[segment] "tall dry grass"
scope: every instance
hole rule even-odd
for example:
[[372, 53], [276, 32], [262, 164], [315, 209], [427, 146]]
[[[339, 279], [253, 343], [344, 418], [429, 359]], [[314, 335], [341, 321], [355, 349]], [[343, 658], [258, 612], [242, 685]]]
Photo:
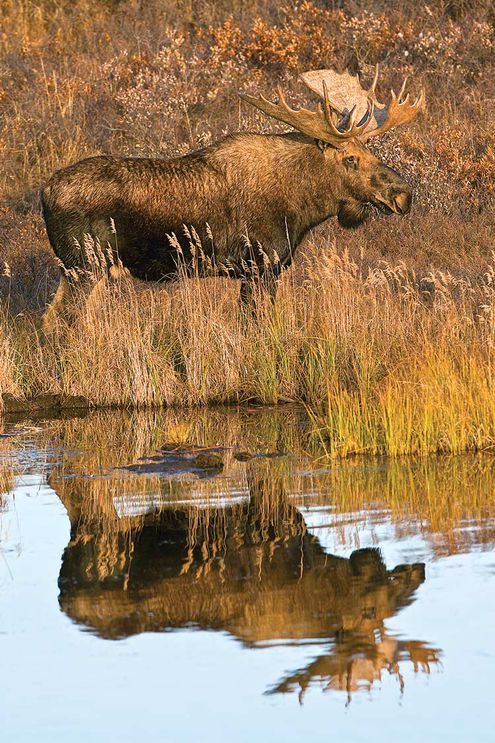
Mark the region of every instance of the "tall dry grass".
[[[317, 354], [316, 375], [311, 377], [311, 389], [319, 389], [320, 398], [325, 400], [325, 413], [313, 417], [322, 430], [322, 438], [329, 456], [345, 456], [361, 453], [399, 455], [408, 453], [455, 452], [492, 448], [495, 440], [494, 365], [493, 270], [488, 271], [478, 285], [439, 272], [433, 273], [417, 287], [404, 270], [386, 266], [371, 273], [361, 290], [356, 268], [348, 270], [343, 286], [339, 286], [343, 299], [336, 307], [330, 291], [320, 297], [319, 309], [326, 318], [320, 322], [327, 330], [310, 351], [311, 359]], [[328, 332], [328, 318], [334, 314], [332, 331]]]
[[493, 391], [495, 326], [495, 268], [491, 268], [476, 282], [435, 271], [420, 280], [403, 266], [383, 264], [370, 271], [348, 257], [332, 253], [306, 255], [301, 275], [285, 274], [274, 307], [267, 298], [261, 298], [255, 314], [247, 313], [238, 306], [236, 282], [218, 278], [181, 280], [169, 287], [151, 287], [126, 279], [113, 284], [101, 282], [88, 303], [80, 305], [71, 324], [59, 320], [56, 331], [47, 344], [41, 344], [34, 323], [22, 316], [7, 323], [5, 341], [10, 357], [3, 367], [0, 390], [16, 389], [27, 395], [46, 391], [87, 397], [92, 404], [133, 406], [188, 405], [254, 401], [265, 404], [292, 401], [304, 402], [312, 411], [315, 427], [330, 456], [450, 452], [492, 448], [495, 443], [495, 405]]
[[21, 393], [15, 377], [16, 371], [16, 355], [12, 335], [12, 327], [8, 314], [0, 311], [0, 391], [10, 393]]

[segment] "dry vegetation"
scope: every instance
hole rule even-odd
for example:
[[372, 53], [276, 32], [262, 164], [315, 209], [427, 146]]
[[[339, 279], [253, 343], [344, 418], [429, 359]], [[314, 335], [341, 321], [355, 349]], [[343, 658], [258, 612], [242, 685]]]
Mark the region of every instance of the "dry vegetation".
[[[86, 395], [96, 405], [202, 404], [211, 402], [303, 400], [316, 410], [315, 419], [330, 454], [454, 451], [492, 447], [495, 440], [495, 405], [493, 401], [494, 301], [493, 243], [495, 183], [495, 19], [491, 1], [434, 0], [426, 5], [410, 2], [261, 2], [254, 0], [197, 4], [167, 0], [146, 2], [6, 0], [1, 4], [0, 103], [1, 116], [0, 235], [0, 392], [29, 395], [44, 391]], [[378, 217], [354, 233], [329, 223], [316, 230], [304, 246], [295, 270], [286, 275], [275, 308], [262, 307], [256, 320], [238, 315], [235, 282], [192, 279], [165, 289], [128, 282], [108, 287], [68, 328], [62, 326], [49, 345], [41, 346], [36, 329], [39, 311], [54, 287], [58, 271], [43, 231], [37, 198], [38, 185], [55, 169], [99, 151], [167, 157], [210, 143], [227, 132], [242, 129], [273, 130], [276, 125], [238, 103], [237, 90], [271, 91], [281, 81], [298, 103], [308, 99], [296, 82], [297, 72], [319, 66], [348, 67], [368, 78], [376, 61], [381, 63], [383, 85], [395, 87], [406, 73], [427, 90], [429, 118], [380, 141], [379, 155], [406, 175], [416, 188], [416, 205], [406, 219]]]

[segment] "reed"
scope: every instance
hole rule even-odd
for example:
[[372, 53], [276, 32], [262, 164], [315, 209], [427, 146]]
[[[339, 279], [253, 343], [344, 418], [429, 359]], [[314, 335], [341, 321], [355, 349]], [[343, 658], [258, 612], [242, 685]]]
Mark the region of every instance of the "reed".
[[15, 475], [13, 463], [9, 459], [5, 457], [1, 447], [0, 450], [0, 514], [4, 508], [5, 495], [13, 490], [15, 482]]
[[[6, 497], [13, 489], [15, 484], [16, 466], [15, 458], [12, 451], [12, 446], [8, 436], [4, 433], [3, 428], [0, 423], [0, 515], [6, 506]], [[1, 536], [1, 527], [0, 529], [0, 538]]]
[[11, 326], [9, 321], [7, 315], [0, 312], [0, 391], [10, 393], [19, 393], [20, 389], [17, 380], [17, 364], [16, 354], [11, 334]]
[[386, 263], [372, 270], [330, 249], [324, 254], [307, 255], [300, 274], [285, 276], [274, 306], [264, 297], [253, 315], [238, 306], [236, 282], [219, 279], [184, 279], [169, 287], [151, 287], [126, 279], [115, 283], [101, 282], [89, 302], [77, 304], [70, 324], [61, 319], [48, 343], [41, 344], [34, 323], [23, 317], [0, 322], [0, 336], [5, 350], [0, 363], [0, 389], [28, 395], [45, 391], [86, 396], [93, 405], [141, 407], [168, 405], [197, 405], [254, 401], [264, 404], [293, 401], [306, 403], [311, 412], [316, 433], [330, 457], [365, 454], [398, 456], [407, 453], [455, 452], [493, 448], [495, 440], [494, 365], [494, 268], [476, 282], [439, 272], [429, 275], [427, 287], [401, 265], [394, 267]]

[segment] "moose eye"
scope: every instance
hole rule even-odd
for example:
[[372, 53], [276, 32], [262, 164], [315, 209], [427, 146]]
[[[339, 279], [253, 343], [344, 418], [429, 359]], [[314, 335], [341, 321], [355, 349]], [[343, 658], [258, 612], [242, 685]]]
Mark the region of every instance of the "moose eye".
[[345, 157], [344, 161], [346, 165], [350, 167], [350, 168], [357, 169], [358, 165], [358, 159], [354, 156], [350, 155], [352, 156], [349, 156]]

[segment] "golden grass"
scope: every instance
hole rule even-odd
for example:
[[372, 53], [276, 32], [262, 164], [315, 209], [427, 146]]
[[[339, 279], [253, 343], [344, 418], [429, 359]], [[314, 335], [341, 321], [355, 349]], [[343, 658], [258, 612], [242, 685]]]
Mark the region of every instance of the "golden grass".
[[[419, 294], [411, 281], [398, 271], [387, 267], [373, 274], [365, 283], [371, 284], [371, 291], [348, 288], [343, 295], [352, 298], [347, 308], [337, 307], [339, 336], [329, 356], [335, 359], [321, 381], [322, 395], [325, 399], [325, 413], [313, 417], [321, 425], [322, 439], [329, 456], [344, 456], [362, 453], [396, 455], [413, 453], [423, 455], [433, 452], [459, 452], [469, 450], [492, 449], [495, 441], [494, 368], [493, 274], [490, 270], [476, 286], [466, 281], [454, 281], [447, 275], [439, 273], [430, 277], [427, 296]], [[333, 310], [325, 304], [324, 311], [327, 315]]]
[[4, 354], [0, 363], [0, 390], [33, 394], [46, 391], [85, 396], [94, 405], [152, 406], [187, 405], [254, 401], [265, 404], [292, 401], [304, 402], [311, 410], [315, 426], [330, 457], [358, 454], [421, 454], [491, 449], [495, 444], [494, 359], [494, 272], [493, 268], [477, 281], [459, 280], [438, 271], [419, 282], [411, 272], [385, 263], [366, 274], [362, 266], [330, 250], [324, 255], [307, 256], [301, 276], [285, 275], [275, 306], [263, 300], [254, 316], [242, 312], [237, 303], [238, 283], [220, 279], [184, 279], [168, 288], [150, 287], [126, 279], [116, 284], [101, 284], [97, 294], [79, 310], [72, 325], [60, 321], [48, 344], [41, 345], [33, 322], [23, 317], [0, 324]]
[[3, 392], [11, 392], [16, 390], [16, 386], [13, 379], [13, 373], [15, 366], [10, 338], [9, 332], [6, 324], [0, 324], [0, 368], [1, 388]]

